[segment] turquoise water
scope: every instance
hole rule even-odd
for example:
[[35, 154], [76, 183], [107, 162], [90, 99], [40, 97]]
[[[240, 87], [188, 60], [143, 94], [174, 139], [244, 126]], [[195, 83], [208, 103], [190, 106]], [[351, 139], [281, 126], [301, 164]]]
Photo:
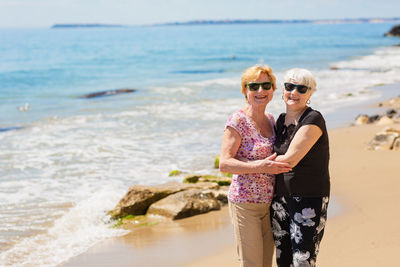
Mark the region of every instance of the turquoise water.
[[[117, 112], [129, 107], [157, 102], [162, 103], [170, 101], [170, 97], [155, 94], [148, 89], [155, 86], [166, 88], [181, 86], [184, 82], [203, 81], [212, 79], [239, 77], [241, 72], [246, 68], [257, 63], [267, 63], [277, 71], [283, 71], [296, 65], [317, 70], [327, 68], [333, 62], [345, 60], [351, 57], [369, 54], [375, 47], [386, 46], [399, 42], [394, 38], [383, 38], [382, 34], [390, 28], [391, 24], [261, 24], [262, 25], [172, 26], [119, 28], [107, 29], [0, 29], [0, 99], [2, 103], [0, 110], [0, 126], [22, 125], [53, 116], [68, 116], [96, 112]], [[82, 94], [116, 88], [134, 88], [140, 90], [133, 96], [96, 101], [79, 100], [75, 98]], [[214, 98], [224, 98], [238, 95], [233, 89], [231, 93], [224, 91], [216, 94], [212, 92]], [[31, 110], [28, 114], [19, 112], [17, 108], [23, 106], [28, 102]], [[196, 99], [206, 99], [210, 93], [203, 89]], [[193, 101], [184, 98], [179, 101]]]
[[[244, 106], [244, 99], [240, 92], [240, 75], [245, 68], [260, 63], [267, 63], [273, 68], [280, 84], [285, 70], [294, 67], [308, 67], [317, 78], [317, 92], [312, 95], [311, 106], [323, 112], [330, 127], [335, 119], [343, 120], [343, 109], [378, 98], [385, 92], [381, 85], [400, 82], [400, 48], [392, 45], [400, 43], [400, 39], [383, 37], [383, 33], [391, 29], [391, 24], [249, 24], [243, 25], [168, 26], [95, 29], [0, 29], [0, 127], [22, 127], [7, 131], [0, 131], [0, 263], [9, 266], [55, 266], [83, 252], [93, 245], [108, 237], [124, 234], [123, 231], [112, 229], [106, 211], [112, 209], [131, 184], [158, 184], [183, 177], [169, 178], [168, 173], [175, 168], [190, 173], [214, 173], [213, 160], [219, 151], [225, 121], [231, 113]], [[90, 99], [79, 98], [84, 94], [111, 89], [136, 88], [135, 93]], [[284, 109], [279, 88], [266, 109], [276, 116]]]

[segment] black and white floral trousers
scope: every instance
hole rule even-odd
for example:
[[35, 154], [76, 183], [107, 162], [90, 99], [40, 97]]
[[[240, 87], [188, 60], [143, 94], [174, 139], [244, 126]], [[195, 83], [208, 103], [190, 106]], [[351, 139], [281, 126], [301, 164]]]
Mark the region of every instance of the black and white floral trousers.
[[327, 215], [327, 210], [329, 197], [279, 197], [275, 196], [271, 204], [270, 209], [272, 230], [276, 248], [276, 259], [278, 267], [304, 267], [315, 266], [316, 259], [319, 249], [320, 242], [323, 236]]

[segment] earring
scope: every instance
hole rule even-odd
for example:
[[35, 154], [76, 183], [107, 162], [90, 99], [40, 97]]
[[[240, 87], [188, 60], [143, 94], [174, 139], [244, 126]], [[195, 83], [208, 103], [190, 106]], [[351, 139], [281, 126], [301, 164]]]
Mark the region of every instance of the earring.
[[306, 103], [309, 105], [311, 102], [309, 98]]
[[284, 99], [284, 96], [282, 94], [282, 99]]

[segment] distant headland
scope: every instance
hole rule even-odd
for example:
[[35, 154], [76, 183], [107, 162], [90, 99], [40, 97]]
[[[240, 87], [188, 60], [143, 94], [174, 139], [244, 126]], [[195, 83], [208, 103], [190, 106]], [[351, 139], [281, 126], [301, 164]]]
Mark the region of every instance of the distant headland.
[[295, 23], [302, 23], [325, 24], [329, 24], [352, 23], [373, 23], [396, 22], [400, 22], [400, 17], [396, 17], [392, 18], [372, 18], [340, 19], [328, 19], [310, 20], [304, 19], [282, 20], [277, 19], [275, 20], [261, 20], [257, 19], [251, 20], [237, 20], [233, 19], [219, 20], [198, 20], [183, 22], [172, 22], [168, 23], [152, 24], [159, 26], [182, 25], [210, 25], [233, 24], [272, 24]]
[[[296, 23], [323, 24], [332, 24], [355, 23], [389, 23], [387, 22], [400, 23], [400, 17], [394, 17], [392, 18], [358, 18], [336, 19], [322, 19], [314, 20], [304, 19], [282, 20], [278, 19], [270, 20], [253, 19], [253, 20], [236, 19], [214, 20], [197, 20], [182, 22], [174, 22], [160, 23], [140, 26], [164, 26], [187, 25], [213, 25], [236, 24], [273, 24]], [[129, 25], [107, 24], [94, 23], [83, 24], [79, 23], [73, 24], [55, 24], [51, 26], [52, 29], [63, 28], [111, 28], [132, 27], [136, 27], [139, 25]]]

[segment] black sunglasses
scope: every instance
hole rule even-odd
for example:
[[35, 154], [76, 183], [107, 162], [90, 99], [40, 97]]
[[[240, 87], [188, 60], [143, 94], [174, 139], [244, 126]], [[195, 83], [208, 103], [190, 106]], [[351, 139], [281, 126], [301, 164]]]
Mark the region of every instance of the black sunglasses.
[[297, 89], [298, 93], [303, 94], [305, 94], [309, 88], [308, 86], [302, 85], [298, 85], [291, 83], [284, 83], [285, 89], [286, 91], [290, 91], [288, 92], [295, 90], [293, 89]]
[[260, 84], [262, 88], [264, 90], [270, 90], [272, 87], [273, 83], [271, 82], [265, 82], [261, 83], [251, 82], [252, 83], [247, 83], [246, 85], [250, 91], [258, 91]]

